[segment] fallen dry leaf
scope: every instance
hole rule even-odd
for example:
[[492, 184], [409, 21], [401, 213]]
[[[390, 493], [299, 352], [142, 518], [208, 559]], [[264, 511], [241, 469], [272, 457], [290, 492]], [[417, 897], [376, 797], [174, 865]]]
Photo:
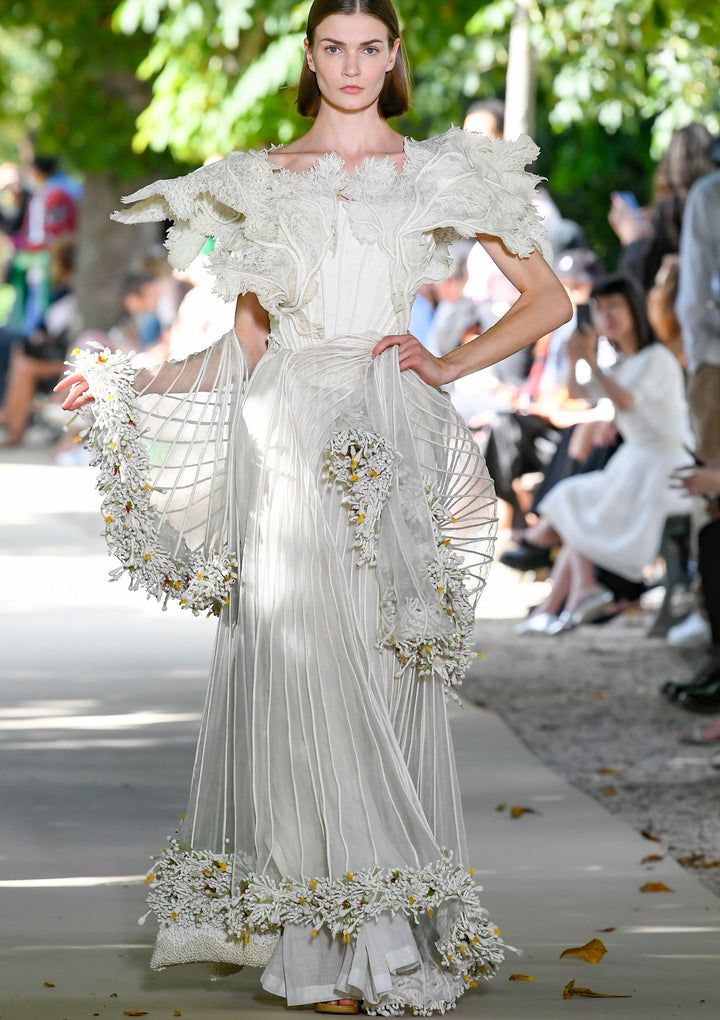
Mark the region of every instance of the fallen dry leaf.
[[504, 811], [508, 804], [504, 803], [500, 803], [502, 804], [497, 805], [496, 809], [494, 809], [498, 812], [500, 812]]
[[622, 995], [605, 993], [598, 993], [588, 988], [575, 987], [575, 983], [572, 979], [565, 987], [563, 991], [563, 998], [568, 999], [574, 997], [603, 998], [622, 998], [633, 997], [626, 994]]
[[581, 958], [592, 964], [597, 964], [608, 951], [601, 940], [594, 938], [580, 947], [566, 949], [560, 954], [560, 958], [571, 956]]
[[641, 830], [641, 834], [645, 839], [656, 842], [661, 842], [661, 839], [653, 834], [647, 830]]
[[602, 933], [607, 933], [612, 932], [616, 930], [616, 926], [611, 926], [598, 930]]
[[677, 858], [677, 861], [684, 867], [689, 868], [694, 867], [705, 860], [705, 855], [700, 853]]
[[705, 869], [716, 868], [720, 868], [720, 859], [716, 859], [709, 861], [703, 861], [701, 867]]
[[622, 774], [623, 770], [622, 768], [612, 767], [600, 767], [596, 770], [598, 774], [603, 774], [618, 775]]
[[668, 887], [662, 882], [648, 882], [639, 888], [639, 892], [647, 893], [674, 892], [674, 890]]
[[602, 790], [602, 795], [608, 797], [617, 795], [617, 790], [613, 787], [607, 787]]
[[520, 817], [525, 814], [529, 813], [534, 814], [539, 813], [531, 808], [519, 806], [512, 806], [510, 813], [512, 818], [516, 819]]
[[593, 697], [597, 700], [603, 701], [607, 699], [607, 694], [603, 692], [599, 691], [593, 692]]
[[134, 1017], [136, 1017], [148, 1015], [147, 1011], [136, 1011], [131, 1010], [127, 1011], [123, 1011], [124, 1015]]
[[182, 1015], [182, 1014], [179, 1010], [175, 1010], [173, 1014], [174, 1017], [181, 1017]]
[[46, 981], [44, 983], [44, 987], [51, 988], [53, 988], [57, 986], [53, 983]]
[[510, 981], [531, 981], [536, 980], [534, 976], [525, 975], [521, 974], [511, 974], [508, 979]]
[[646, 856], [641, 860], [641, 864], [657, 862], [664, 860], [664, 855], [651, 854]]

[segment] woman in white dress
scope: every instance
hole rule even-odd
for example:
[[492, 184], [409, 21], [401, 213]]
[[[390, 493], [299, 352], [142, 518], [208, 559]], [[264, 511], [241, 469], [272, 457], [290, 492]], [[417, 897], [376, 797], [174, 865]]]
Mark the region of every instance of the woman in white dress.
[[[615, 406], [615, 424], [624, 441], [603, 469], [566, 478], [553, 487], [538, 505], [541, 519], [528, 533], [531, 543], [548, 546], [563, 542], [551, 574], [553, 585], [548, 597], [516, 628], [519, 633], [559, 634], [597, 615], [604, 605], [614, 601], [611, 592], [595, 581], [596, 566], [632, 582], [641, 582], [646, 567], [658, 554], [666, 517], [687, 513], [687, 505], [671, 482], [671, 474], [690, 459], [687, 450], [692, 441], [682, 370], [677, 358], [655, 337], [647, 315], [645, 294], [634, 278], [617, 273], [596, 284], [591, 295], [597, 332], [589, 328], [574, 333], [568, 349], [573, 377], [580, 358], [590, 364], [591, 380], [582, 387], [575, 385], [574, 395], [610, 399]], [[597, 358], [598, 332], [608, 338], [619, 353], [617, 363], [606, 372], [599, 369]]]
[[[187, 814], [181, 829], [149, 875], [149, 902], [161, 925], [152, 966], [204, 960], [218, 976], [246, 964], [264, 966], [262, 985], [293, 1004], [316, 1002], [322, 1012], [366, 1012], [385, 1015], [442, 1013], [502, 960], [502, 940], [481, 906], [470, 874], [444, 698], [463, 678], [474, 606], [493, 549], [493, 489], [476, 446], [439, 386], [515, 352], [570, 317], [568, 300], [542, 255], [543, 233], [531, 200], [536, 179], [524, 169], [538, 151], [527, 137], [511, 144], [451, 131], [422, 143], [402, 137], [386, 121], [407, 109], [407, 88], [396, 13], [388, 0], [315, 0], [309, 16], [299, 109], [315, 121], [306, 135], [287, 146], [234, 154], [181, 179], [157, 182], [129, 197], [124, 222], [173, 219], [167, 242], [173, 265], [186, 266], [211, 235], [216, 245], [210, 260], [217, 294], [237, 302], [235, 329], [201, 354], [137, 374], [123, 358], [104, 352], [78, 356], [64, 407], [90, 412], [88, 440], [100, 469], [108, 540], [134, 586], [220, 617]], [[461, 236], [477, 237], [522, 295], [504, 319], [477, 340], [436, 359], [406, 332], [414, 296], [422, 283], [442, 281], [450, 271], [449, 243]]]

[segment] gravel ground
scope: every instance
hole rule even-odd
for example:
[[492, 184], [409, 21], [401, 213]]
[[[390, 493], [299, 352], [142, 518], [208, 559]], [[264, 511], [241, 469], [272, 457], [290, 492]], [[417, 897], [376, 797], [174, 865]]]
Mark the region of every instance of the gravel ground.
[[546, 587], [494, 564], [476, 628], [477, 647], [486, 657], [476, 660], [463, 687], [463, 696], [498, 713], [541, 761], [639, 830], [660, 840], [648, 843], [648, 855], [669, 852], [696, 873], [700, 881], [720, 896], [720, 772], [708, 764], [714, 749], [680, 744], [682, 730], [713, 718], [687, 713], [658, 696], [658, 685], [668, 679], [687, 678], [702, 659], [702, 651], [671, 649], [664, 640], [646, 637], [653, 614], [650, 608], [621, 615], [605, 625], [586, 625], [552, 638], [539, 635], [516, 636], [513, 628], [528, 606], [540, 603]]

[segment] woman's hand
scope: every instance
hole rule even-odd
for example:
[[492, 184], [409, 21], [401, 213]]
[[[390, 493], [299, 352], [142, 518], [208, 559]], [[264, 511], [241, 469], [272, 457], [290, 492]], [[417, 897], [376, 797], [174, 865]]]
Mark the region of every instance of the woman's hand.
[[624, 202], [613, 200], [608, 216], [608, 220], [623, 246], [627, 246], [647, 236], [649, 232], [649, 226], [645, 211], [631, 207]]
[[691, 495], [714, 495], [720, 492], [720, 466], [705, 466], [693, 465], [691, 466], [678, 468], [671, 477], [675, 483], [675, 488], [683, 488]]
[[54, 392], [61, 392], [72, 387], [71, 391], [67, 396], [62, 404], [62, 408], [68, 411], [75, 411], [89, 403], [94, 401], [94, 397], [89, 390], [89, 385], [84, 375], [78, 372], [65, 376], [54, 388]]
[[414, 370], [427, 383], [432, 386], [438, 387], [450, 381], [443, 360], [434, 356], [411, 333], [401, 335], [390, 335], [383, 337], [373, 349], [372, 353], [373, 359], [390, 347], [398, 346], [398, 353], [400, 371]]
[[569, 338], [567, 346], [567, 353], [570, 361], [573, 365], [582, 359], [589, 363], [591, 370], [596, 370], [598, 366], [597, 359], [597, 351], [598, 335], [589, 326], [582, 330], [575, 330]]

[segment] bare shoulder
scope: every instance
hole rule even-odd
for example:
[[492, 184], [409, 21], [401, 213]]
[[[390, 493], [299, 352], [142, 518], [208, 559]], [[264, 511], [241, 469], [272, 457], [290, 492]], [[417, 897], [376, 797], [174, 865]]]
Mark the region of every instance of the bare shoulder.
[[301, 138], [287, 145], [270, 148], [267, 152], [268, 162], [281, 168], [295, 172], [302, 172], [310, 168], [324, 153], [316, 151], [304, 144]]

